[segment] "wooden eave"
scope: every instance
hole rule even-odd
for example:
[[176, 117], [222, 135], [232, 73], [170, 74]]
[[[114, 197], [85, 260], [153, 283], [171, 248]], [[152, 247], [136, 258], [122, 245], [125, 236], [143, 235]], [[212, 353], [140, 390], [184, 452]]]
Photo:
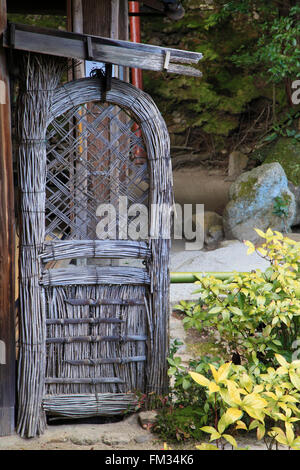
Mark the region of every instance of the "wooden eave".
[[3, 43], [4, 47], [20, 50], [46, 54], [84, 60], [90, 60], [147, 70], [160, 71], [198, 77], [202, 75], [200, 71], [192, 66], [198, 63], [202, 57], [201, 53], [131, 42], [127, 41], [62, 31], [51, 29], [11, 23], [3, 34]]

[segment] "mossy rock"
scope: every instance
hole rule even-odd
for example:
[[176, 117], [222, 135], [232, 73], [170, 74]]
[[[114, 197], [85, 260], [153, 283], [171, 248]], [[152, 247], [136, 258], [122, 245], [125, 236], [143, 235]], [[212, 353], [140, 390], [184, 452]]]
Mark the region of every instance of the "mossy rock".
[[271, 146], [264, 163], [270, 163], [277, 162], [281, 165], [284, 170], [289, 181], [290, 181], [296, 186], [300, 186], [300, 142], [296, 141], [295, 139], [286, 137], [280, 138]]
[[[296, 208], [295, 197], [288, 187], [288, 181], [285, 173], [279, 162], [273, 162], [272, 163], [264, 164], [240, 175], [237, 179], [231, 186], [229, 190], [229, 201], [225, 208], [223, 215], [223, 219], [225, 234], [228, 239], [249, 240], [255, 243], [262, 241], [254, 229], [259, 228], [264, 231], [270, 227], [275, 230], [282, 231], [289, 227], [293, 224], [296, 213]], [[281, 199], [287, 203], [287, 212], [284, 218], [277, 214], [275, 204], [279, 197]]]

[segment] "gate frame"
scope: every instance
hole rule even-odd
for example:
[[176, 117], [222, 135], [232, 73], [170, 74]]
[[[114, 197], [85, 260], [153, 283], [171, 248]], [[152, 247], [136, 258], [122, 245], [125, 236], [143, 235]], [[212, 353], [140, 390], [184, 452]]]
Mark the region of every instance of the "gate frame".
[[[166, 125], [155, 104], [149, 95], [129, 84], [113, 78], [110, 91], [103, 92], [102, 83], [98, 78], [85, 78], [64, 84], [55, 89], [38, 89], [28, 78], [34, 74], [40, 74], [43, 67], [49, 66], [49, 57], [33, 55], [27, 57], [27, 87], [23, 94], [24, 107], [20, 110], [19, 119], [20, 138], [19, 149], [21, 176], [26, 174], [26, 165], [33, 164], [45, 172], [46, 154], [46, 131], [51, 121], [72, 107], [94, 101], [100, 101], [114, 104], [129, 111], [140, 126], [148, 157], [150, 181], [149, 194], [149, 206], [151, 210], [149, 241], [152, 256], [148, 265], [149, 270], [152, 313], [151, 323], [153, 327], [150, 333], [151, 359], [147, 365], [147, 394], [164, 395], [168, 391], [167, 358], [169, 346], [169, 270], [170, 226], [165, 223], [165, 208], [173, 204], [172, 177], [169, 136]], [[43, 432], [46, 425], [45, 413], [42, 407], [42, 402], [44, 390], [46, 354], [45, 347], [45, 298], [41, 285], [41, 255], [43, 251], [45, 226], [42, 226], [29, 241], [24, 233], [20, 241], [21, 268], [20, 273], [21, 323], [20, 354], [18, 384], [19, 394], [18, 431], [22, 436], [33, 437]], [[31, 229], [39, 221], [45, 199], [45, 175], [41, 175], [36, 186], [33, 174], [30, 187], [26, 187], [21, 177], [22, 207], [22, 224]], [[40, 133], [36, 133], [33, 138], [24, 131], [30, 127], [30, 122], [23, 122], [24, 108], [34, 95], [37, 101], [40, 92], [47, 92], [49, 103], [44, 95], [42, 102], [44, 117], [44, 126], [40, 123]], [[31, 124], [37, 120], [35, 114], [30, 115]], [[34, 313], [27, 310], [32, 306], [38, 307]], [[28, 272], [28, 265], [32, 266], [33, 272]], [[31, 378], [30, 384], [27, 375]]]

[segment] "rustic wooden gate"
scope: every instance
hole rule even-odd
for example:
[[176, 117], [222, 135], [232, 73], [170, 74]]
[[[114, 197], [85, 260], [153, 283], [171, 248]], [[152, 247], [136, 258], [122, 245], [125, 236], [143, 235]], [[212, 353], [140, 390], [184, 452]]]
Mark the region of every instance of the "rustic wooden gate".
[[[169, 274], [168, 270], [169, 236], [164, 210], [172, 201], [172, 177], [169, 153], [169, 139], [165, 124], [154, 103], [148, 95], [126, 83], [113, 79], [111, 89], [103, 93], [101, 80], [95, 78], [81, 79], [53, 89], [53, 64], [51, 83], [45, 79], [50, 62], [33, 55], [27, 62], [27, 83], [22, 97], [23, 109], [19, 119], [19, 169], [22, 198], [21, 209], [22, 226], [20, 272], [21, 326], [19, 369], [19, 405], [18, 432], [22, 435], [33, 436], [44, 431], [45, 414], [75, 418], [99, 415], [119, 414], [136, 406], [137, 392], [164, 394], [167, 390], [166, 358], [168, 347]], [[133, 209], [147, 207], [149, 227], [137, 227], [140, 214]], [[34, 101], [36, 105], [29, 115], [25, 106]], [[44, 96], [47, 89], [48, 101]]]

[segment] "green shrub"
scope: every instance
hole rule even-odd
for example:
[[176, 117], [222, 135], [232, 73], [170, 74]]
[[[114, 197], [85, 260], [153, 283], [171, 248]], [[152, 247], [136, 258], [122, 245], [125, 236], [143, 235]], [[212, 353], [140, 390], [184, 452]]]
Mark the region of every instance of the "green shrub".
[[282, 235], [269, 229], [266, 233], [256, 229], [257, 233], [266, 240], [258, 249], [250, 242], [245, 242], [249, 253], [255, 251], [270, 262], [270, 267], [263, 272], [258, 270], [247, 273], [235, 273], [227, 280], [223, 281], [211, 276], [198, 277], [198, 281], [200, 297], [197, 303], [182, 303], [176, 307], [185, 312], [187, 317], [183, 320], [185, 328], [196, 328], [200, 333], [204, 327], [218, 329], [222, 340], [226, 339], [232, 354], [251, 366], [256, 373], [274, 365], [274, 354], [278, 353], [291, 360], [294, 346], [300, 335], [300, 281], [299, 274], [300, 244]]
[[280, 365], [276, 369], [269, 367], [266, 373], [253, 375], [244, 367], [226, 363], [220, 366], [218, 370], [213, 366], [210, 367], [214, 378], [210, 381], [206, 376], [190, 370], [191, 377], [200, 385], [205, 388], [208, 397], [215, 396], [215, 415], [213, 425], [205, 426], [200, 429], [210, 435], [210, 441], [217, 441], [217, 446], [223, 446], [226, 441], [236, 448], [238, 444], [232, 435], [232, 429], [250, 431], [256, 429], [258, 439], [264, 439], [267, 446], [270, 450], [275, 442], [296, 450], [300, 450], [300, 438], [295, 430], [295, 425], [300, 419], [300, 360], [289, 363], [280, 355], [276, 354], [276, 359]]

